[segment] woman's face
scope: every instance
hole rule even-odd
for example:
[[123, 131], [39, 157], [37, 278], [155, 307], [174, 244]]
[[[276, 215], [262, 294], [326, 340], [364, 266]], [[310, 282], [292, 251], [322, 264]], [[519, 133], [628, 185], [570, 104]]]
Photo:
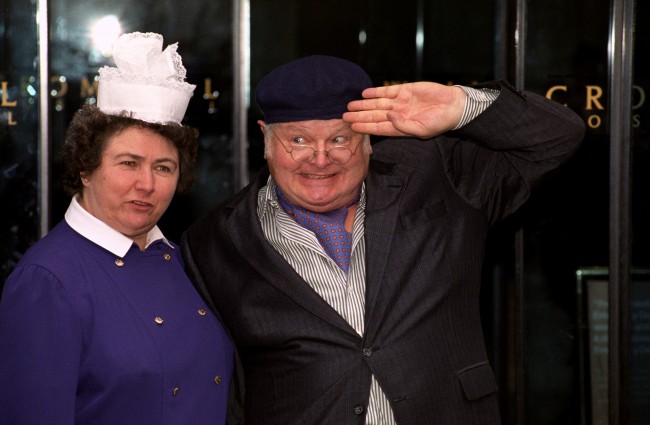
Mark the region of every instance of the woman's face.
[[90, 175], [81, 176], [84, 187], [82, 193], [81, 205], [94, 216], [118, 231], [132, 239], [143, 249], [146, 242], [146, 235], [156, 224], [168, 207], [174, 195], [179, 177], [179, 156], [177, 148], [170, 141], [158, 134], [146, 129], [132, 127], [108, 139], [99, 167]]

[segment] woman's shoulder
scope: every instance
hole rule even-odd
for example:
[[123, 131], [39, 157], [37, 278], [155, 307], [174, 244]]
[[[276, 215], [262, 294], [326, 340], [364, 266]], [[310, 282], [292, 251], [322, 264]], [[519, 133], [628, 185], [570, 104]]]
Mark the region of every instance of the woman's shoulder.
[[93, 262], [91, 258], [101, 254], [102, 249], [86, 239], [70, 227], [66, 222], [62, 221], [53, 228], [42, 238], [29, 248], [21, 258], [16, 266], [16, 270], [28, 268], [36, 270], [41, 270], [59, 278], [78, 275], [79, 268]]
[[74, 231], [65, 221], [61, 221], [42, 238], [36, 242], [25, 252], [20, 261], [22, 263], [49, 263], [55, 261], [62, 261], [67, 259], [76, 257], [76, 246], [81, 235]]

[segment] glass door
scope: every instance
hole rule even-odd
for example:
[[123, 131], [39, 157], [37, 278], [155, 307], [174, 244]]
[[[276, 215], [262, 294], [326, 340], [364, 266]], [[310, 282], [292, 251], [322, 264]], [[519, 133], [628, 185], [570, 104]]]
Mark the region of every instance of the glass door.
[[0, 204], [3, 212], [0, 224], [0, 288], [22, 254], [39, 236], [39, 201], [41, 185], [39, 177], [40, 154], [39, 143], [39, 100], [40, 88], [39, 31], [36, 19], [37, 5], [33, 2], [16, 2], [8, 0], [0, 0]]

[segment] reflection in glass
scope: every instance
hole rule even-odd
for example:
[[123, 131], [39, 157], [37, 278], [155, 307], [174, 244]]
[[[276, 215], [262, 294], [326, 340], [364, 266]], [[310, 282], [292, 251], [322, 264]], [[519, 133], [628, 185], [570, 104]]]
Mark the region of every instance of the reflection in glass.
[[107, 15], [96, 21], [90, 28], [90, 35], [94, 49], [100, 52], [103, 57], [111, 57], [111, 49], [113, 44], [122, 33], [121, 25], [118, 19], [115, 15]]
[[16, 2], [9, 0], [0, 0], [0, 93], [0, 197], [3, 214], [0, 223], [0, 291], [6, 278], [24, 252], [38, 237], [39, 220], [38, 201], [39, 194], [38, 169], [38, 97], [39, 90], [38, 29], [36, 25], [36, 6], [34, 2]]

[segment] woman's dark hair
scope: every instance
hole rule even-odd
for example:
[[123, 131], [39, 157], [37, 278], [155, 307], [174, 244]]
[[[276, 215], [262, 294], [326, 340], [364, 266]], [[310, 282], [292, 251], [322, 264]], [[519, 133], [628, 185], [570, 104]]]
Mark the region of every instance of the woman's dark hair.
[[82, 191], [81, 175], [90, 175], [101, 165], [102, 155], [105, 149], [106, 143], [110, 138], [130, 128], [135, 127], [149, 130], [169, 140], [177, 148], [179, 155], [179, 178], [177, 186], [177, 193], [183, 193], [191, 187], [195, 179], [198, 131], [193, 128], [174, 123], [159, 124], [147, 122], [132, 118], [126, 112], [121, 115], [111, 115], [101, 112], [97, 106], [86, 104], [76, 112], [67, 130], [64, 148], [64, 159], [63, 188], [68, 195], [73, 196]]

